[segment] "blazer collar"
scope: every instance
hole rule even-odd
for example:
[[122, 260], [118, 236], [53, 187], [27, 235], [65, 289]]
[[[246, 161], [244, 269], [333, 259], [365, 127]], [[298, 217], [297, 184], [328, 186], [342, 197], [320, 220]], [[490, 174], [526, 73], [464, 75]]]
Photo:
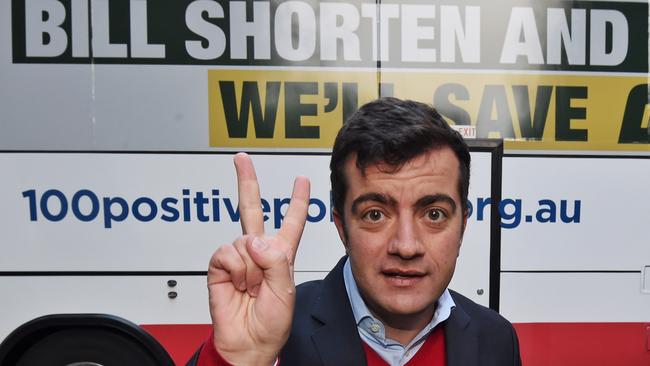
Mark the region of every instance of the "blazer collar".
[[324, 366], [359, 365], [366, 365], [365, 355], [354, 317], [345, 288], [343, 276], [343, 266], [347, 258], [345, 255], [323, 281], [320, 292], [313, 302], [311, 308], [311, 316], [323, 324], [312, 333], [312, 339], [319, 353]]
[[[445, 323], [445, 336], [446, 350], [447, 366], [471, 366], [478, 365], [478, 335], [476, 330], [470, 322], [471, 318], [462, 308], [459, 304], [459, 301], [455, 300], [456, 306], [452, 311], [450, 316]], [[452, 296], [456, 294], [451, 290]]]

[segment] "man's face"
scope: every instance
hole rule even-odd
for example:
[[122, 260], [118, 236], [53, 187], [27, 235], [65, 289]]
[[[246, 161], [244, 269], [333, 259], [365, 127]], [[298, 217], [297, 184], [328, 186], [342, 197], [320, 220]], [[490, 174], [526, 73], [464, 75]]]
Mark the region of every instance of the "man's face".
[[454, 271], [466, 218], [462, 210], [458, 189], [459, 169], [458, 159], [450, 148], [443, 148], [419, 155], [405, 164], [400, 170], [392, 172], [387, 166], [375, 165], [367, 167], [364, 177], [357, 168], [355, 155], [348, 159], [344, 168], [348, 188], [344, 203], [344, 224], [340, 215], [335, 215], [335, 223], [349, 255], [353, 273], [359, 289], [367, 305], [375, 315], [384, 321], [421, 316], [430, 319], [437, 300], [449, 283]]

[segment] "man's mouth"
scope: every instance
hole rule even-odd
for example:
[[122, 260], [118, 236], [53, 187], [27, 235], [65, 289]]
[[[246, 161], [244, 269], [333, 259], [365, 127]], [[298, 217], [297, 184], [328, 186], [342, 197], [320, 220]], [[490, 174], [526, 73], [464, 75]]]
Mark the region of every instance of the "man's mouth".
[[421, 271], [413, 270], [390, 269], [382, 270], [382, 274], [390, 279], [398, 281], [405, 281], [405, 285], [407, 283], [413, 282], [425, 276], [425, 273]]

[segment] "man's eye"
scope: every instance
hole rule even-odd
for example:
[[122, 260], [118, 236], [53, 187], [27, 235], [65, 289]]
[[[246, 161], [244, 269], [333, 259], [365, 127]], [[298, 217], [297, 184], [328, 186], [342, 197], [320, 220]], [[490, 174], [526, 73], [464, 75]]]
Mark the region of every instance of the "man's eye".
[[447, 215], [442, 210], [438, 209], [431, 209], [426, 212], [426, 215], [427, 219], [435, 223], [441, 222], [447, 218]]
[[364, 219], [373, 222], [380, 221], [384, 216], [382, 212], [378, 210], [369, 210], [363, 217]]

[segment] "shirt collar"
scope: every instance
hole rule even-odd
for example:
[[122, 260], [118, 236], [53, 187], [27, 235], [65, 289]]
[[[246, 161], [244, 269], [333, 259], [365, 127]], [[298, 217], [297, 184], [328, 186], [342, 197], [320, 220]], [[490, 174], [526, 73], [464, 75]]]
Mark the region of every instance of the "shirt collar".
[[[360, 332], [367, 337], [370, 337], [384, 346], [396, 342], [385, 338], [384, 324], [372, 315], [361, 296], [352, 272], [349, 257], [343, 268], [344, 281], [347, 294], [350, 302], [357, 326]], [[445, 289], [437, 302], [436, 309], [431, 320], [414, 339], [411, 343], [417, 343], [439, 324], [448, 319], [451, 313], [452, 308], [456, 306], [450, 294], [448, 289]]]

